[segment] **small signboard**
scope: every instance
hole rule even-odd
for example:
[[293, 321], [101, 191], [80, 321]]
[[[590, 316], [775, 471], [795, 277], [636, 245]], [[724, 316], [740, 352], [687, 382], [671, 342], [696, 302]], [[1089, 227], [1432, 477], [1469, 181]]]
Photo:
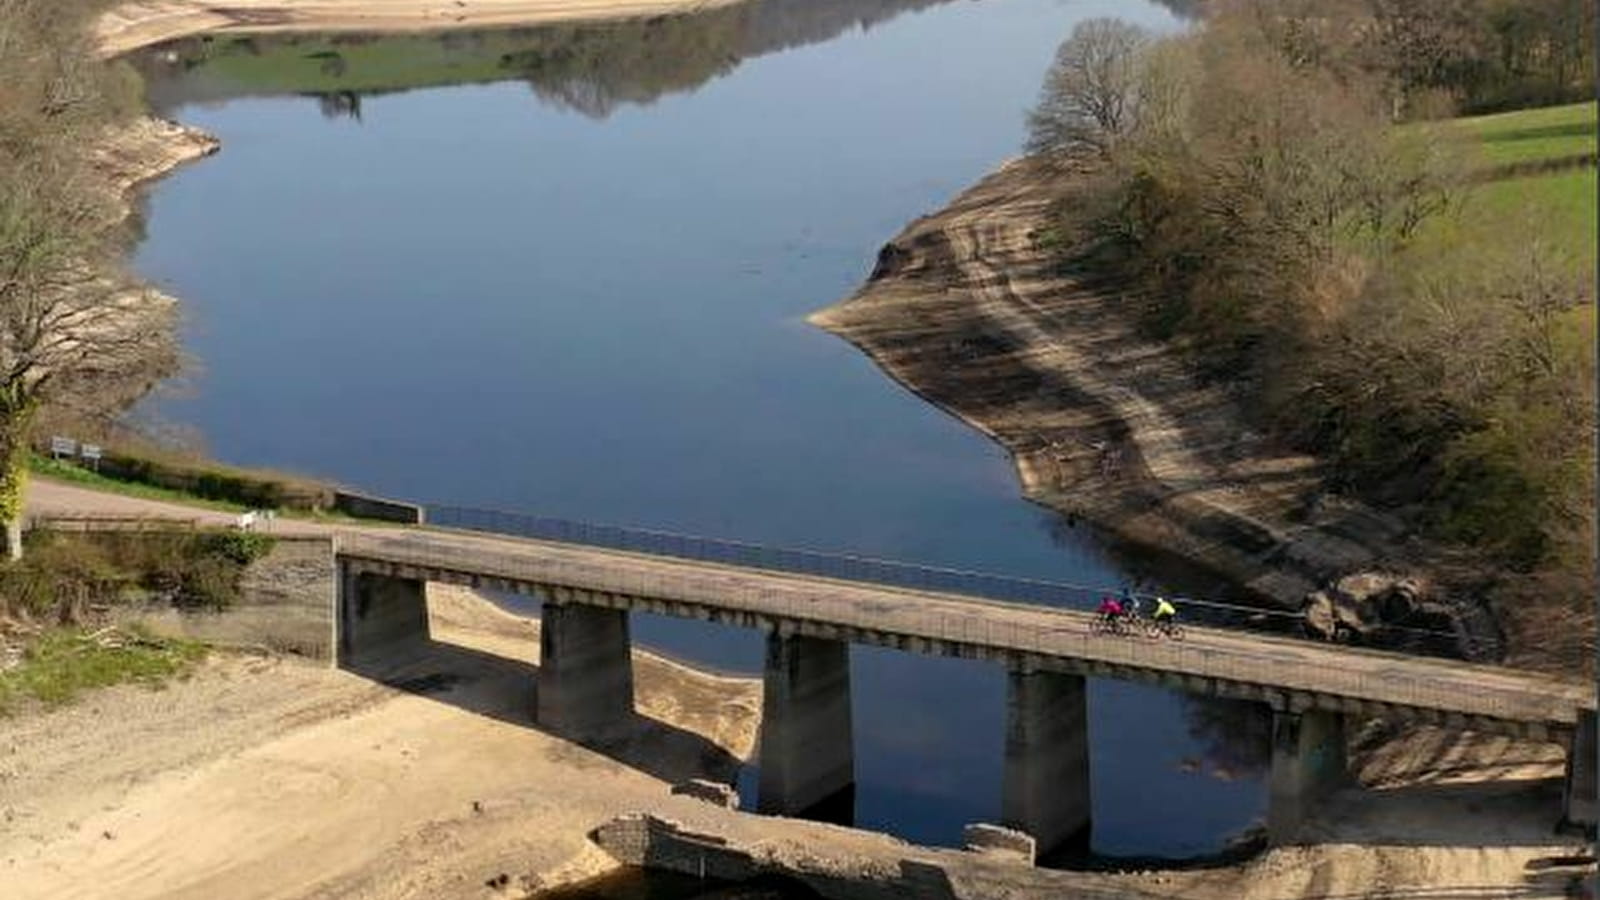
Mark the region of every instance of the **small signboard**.
[[81, 458], [90, 464], [91, 468], [98, 470], [98, 464], [102, 457], [102, 449], [99, 445], [87, 444], [81, 445], [80, 452]]
[[50, 444], [52, 457], [58, 460], [64, 456], [72, 456], [76, 454], [77, 444], [74, 439], [58, 436], [52, 436]]

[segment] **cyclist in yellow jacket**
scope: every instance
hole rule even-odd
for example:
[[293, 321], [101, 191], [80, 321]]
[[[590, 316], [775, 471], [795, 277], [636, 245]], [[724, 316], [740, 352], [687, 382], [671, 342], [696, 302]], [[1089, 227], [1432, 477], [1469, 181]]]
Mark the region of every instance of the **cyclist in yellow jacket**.
[[1177, 614], [1176, 608], [1165, 597], [1156, 597], [1152, 620], [1158, 624], [1166, 624], [1171, 622]]

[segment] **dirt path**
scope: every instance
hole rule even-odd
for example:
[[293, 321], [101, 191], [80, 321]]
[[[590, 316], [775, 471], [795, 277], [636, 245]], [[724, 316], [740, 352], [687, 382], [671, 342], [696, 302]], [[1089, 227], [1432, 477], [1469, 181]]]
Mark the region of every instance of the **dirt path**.
[[231, 0], [221, 3], [198, 0], [135, 0], [112, 9], [97, 24], [96, 35], [103, 53], [110, 57], [146, 46], [196, 34], [222, 32], [317, 31], [407, 31], [527, 25], [572, 21], [595, 21], [703, 11], [740, 0]]

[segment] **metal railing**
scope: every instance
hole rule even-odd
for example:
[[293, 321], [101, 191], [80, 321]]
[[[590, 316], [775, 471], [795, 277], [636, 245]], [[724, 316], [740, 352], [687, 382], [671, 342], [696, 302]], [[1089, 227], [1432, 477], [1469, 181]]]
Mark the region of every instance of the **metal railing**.
[[[1034, 579], [844, 554], [785, 548], [657, 530], [589, 523], [494, 510], [444, 505], [427, 506], [427, 522], [431, 525], [771, 571], [1040, 606], [1086, 610], [1094, 607], [1102, 597], [1120, 595], [1122, 587]], [[1305, 615], [1297, 611], [1273, 610], [1192, 597], [1168, 596], [1181, 610], [1185, 621], [1208, 626], [1290, 635], [1305, 635]], [[1480, 650], [1455, 632], [1400, 626], [1383, 626], [1385, 636], [1402, 644], [1399, 649], [1453, 658]], [[1148, 609], [1156, 594], [1134, 591]]]
[[1131, 669], [1193, 675], [1236, 683], [1335, 695], [1509, 721], [1570, 725], [1586, 698], [1582, 687], [1526, 673], [1283, 639], [1218, 640], [1216, 632], [1193, 630], [1186, 641], [1099, 633], [1086, 613], [1065, 614], [1039, 605], [940, 592], [894, 600], [872, 590], [877, 583], [845, 582], [833, 586], [813, 581], [768, 578], [690, 566], [667, 565], [645, 556], [606, 563], [586, 554], [525, 552], [412, 531], [352, 534], [346, 550], [354, 556], [468, 576], [480, 574], [510, 582], [568, 585], [610, 596], [655, 598], [672, 603], [737, 610], [831, 633], [842, 625], [870, 643], [869, 635], [931, 639], [1006, 653], [1021, 652], [1100, 662]]

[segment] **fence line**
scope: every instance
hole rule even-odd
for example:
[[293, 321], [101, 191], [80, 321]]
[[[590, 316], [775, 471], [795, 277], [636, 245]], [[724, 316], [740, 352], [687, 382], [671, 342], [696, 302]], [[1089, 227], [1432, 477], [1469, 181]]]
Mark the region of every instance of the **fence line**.
[[[1118, 596], [1124, 588], [1010, 576], [852, 555], [774, 547], [738, 541], [682, 534], [668, 531], [597, 524], [496, 510], [429, 504], [426, 519], [432, 525], [794, 574], [1050, 607], [1087, 609], [1104, 596]], [[1169, 596], [1183, 610], [1185, 619], [1204, 625], [1284, 634], [1302, 632], [1306, 617], [1301, 611], [1272, 610], [1193, 597]], [[1386, 624], [1384, 633], [1404, 637], [1414, 649], [1436, 655], [1459, 657], [1464, 643], [1472, 652], [1479, 649], [1473, 639], [1451, 632]], [[1132, 595], [1148, 602], [1158, 594], [1134, 591]]]

